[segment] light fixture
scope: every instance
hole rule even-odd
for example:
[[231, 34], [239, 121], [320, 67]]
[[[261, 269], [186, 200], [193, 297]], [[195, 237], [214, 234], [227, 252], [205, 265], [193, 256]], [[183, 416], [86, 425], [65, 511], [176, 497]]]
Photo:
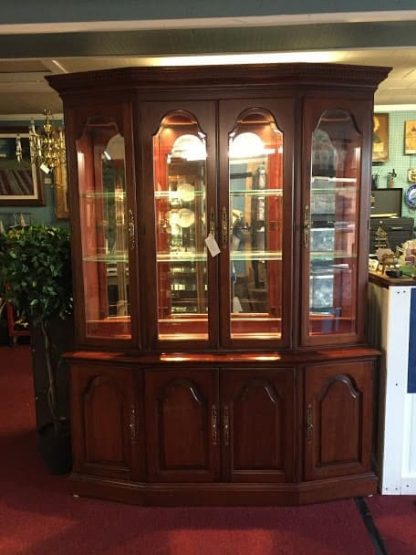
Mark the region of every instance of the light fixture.
[[[37, 165], [44, 173], [48, 174], [57, 167], [65, 163], [65, 142], [62, 128], [55, 127], [53, 116], [50, 110], [44, 110], [45, 120], [42, 126], [39, 130], [36, 129], [34, 121], [32, 120], [29, 127], [29, 142], [31, 163]], [[23, 152], [19, 134], [16, 138], [16, 156], [19, 162], [23, 160]]]

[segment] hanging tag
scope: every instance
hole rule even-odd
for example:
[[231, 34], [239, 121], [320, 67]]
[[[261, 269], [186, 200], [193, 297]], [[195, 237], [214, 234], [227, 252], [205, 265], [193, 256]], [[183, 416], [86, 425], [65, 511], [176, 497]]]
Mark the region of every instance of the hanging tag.
[[219, 247], [213, 234], [209, 233], [205, 240], [205, 243], [212, 257], [216, 256], [221, 252]]

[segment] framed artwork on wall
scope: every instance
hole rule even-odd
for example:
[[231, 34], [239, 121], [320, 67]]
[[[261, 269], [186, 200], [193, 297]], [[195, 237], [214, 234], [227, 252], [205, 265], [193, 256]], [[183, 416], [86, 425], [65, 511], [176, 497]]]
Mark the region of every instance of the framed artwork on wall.
[[[0, 129], [0, 206], [27, 205], [44, 205], [44, 200], [42, 186], [43, 185], [39, 169], [35, 164], [31, 162], [29, 140], [29, 134], [26, 128], [5, 127]], [[22, 162], [18, 161], [16, 155], [16, 139], [19, 135], [22, 149]]]
[[404, 154], [416, 154], [416, 120], [409, 120], [405, 122], [404, 146]]
[[372, 158], [372, 162], [384, 162], [388, 160], [389, 152], [389, 113], [378, 113], [373, 115], [373, 135]]

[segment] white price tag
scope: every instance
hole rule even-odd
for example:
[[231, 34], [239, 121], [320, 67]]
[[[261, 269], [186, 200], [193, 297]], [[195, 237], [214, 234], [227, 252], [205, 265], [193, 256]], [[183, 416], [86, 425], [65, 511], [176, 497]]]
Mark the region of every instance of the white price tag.
[[216, 256], [221, 252], [219, 247], [213, 234], [209, 233], [205, 240], [206, 245], [212, 257]]

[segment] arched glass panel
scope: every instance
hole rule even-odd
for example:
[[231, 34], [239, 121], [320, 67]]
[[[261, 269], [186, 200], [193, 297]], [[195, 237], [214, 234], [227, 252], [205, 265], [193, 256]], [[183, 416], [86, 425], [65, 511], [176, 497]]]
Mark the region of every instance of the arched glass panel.
[[229, 187], [230, 263], [230, 307], [231, 319], [230, 326], [232, 339], [272, 339], [281, 337], [282, 307], [282, 264], [283, 136], [270, 113], [262, 110], [252, 110], [242, 116], [229, 137]]
[[77, 142], [77, 154], [80, 196], [83, 278], [84, 278], [84, 300], [87, 337], [125, 339], [131, 337], [131, 326], [129, 292], [129, 275], [125, 162], [124, 138], [120, 135], [114, 122], [88, 122], [81, 138]]
[[350, 114], [343, 110], [336, 109], [326, 111], [321, 117], [312, 137], [312, 159], [310, 193], [310, 206], [305, 206], [305, 240], [310, 246], [309, 270], [309, 335], [356, 333], [357, 287], [358, 218], [361, 163], [361, 138]]
[[154, 172], [154, 192], [156, 231], [157, 291], [158, 338], [162, 340], [176, 340], [180, 339], [199, 340], [208, 338], [208, 292], [206, 234], [206, 138], [199, 127], [197, 120], [191, 114], [183, 112], [174, 112], [164, 118], [153, 140]]

